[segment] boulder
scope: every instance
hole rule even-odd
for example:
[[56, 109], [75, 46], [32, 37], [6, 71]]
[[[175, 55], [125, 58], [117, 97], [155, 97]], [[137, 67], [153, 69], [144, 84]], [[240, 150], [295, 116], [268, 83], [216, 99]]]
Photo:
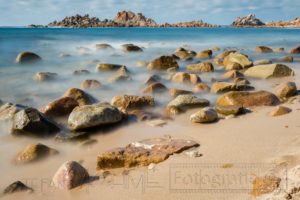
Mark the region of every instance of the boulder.
[[101, 87], [101, 83], [99, 81], [92, 79], [86, 79], [88, 80], [84, 80], [81, 84], [81, 88], [86, 89], [97, 89]]
[[191, 64], [186, 67], [188, 71], [195, 72], [213, 72], [214, 70], [213, 64], [209, 62], [201, 62], [203, 63]]
[[244, 75], [240, 72], [237, 70], [231, 70], [226, 72], [220, 77], [223, 79], [229, 79], [241, 77], [244, 77]]
[[210, 59], [211, 58], [213, 53], [212, 50], [205, 50], [197, 52], [196, 57], [196, 58], [203, 59]]
[[207, 107], [208, 108], [204, 108], [197, 112], [191, 115], [190, 118], [191, 122], [196, 123], [209, 123], [214, 122], [218, 119], [218, 115], [216, 111], [214, 109]]
[[95, 45], [96, 49], [112, 49], [114, 48], [110, 45], [105, 43], [100, 43], [102, 44], [97, 44]]
[[197, 142], [189, 140], [174, 139], [164, 138], [152, 138], [154, 139], [149, 139], [137, 142], [133, 142], [125, 147], [116, 148], [103, 153], [97, 157], [97, 169], [109, 169], [125, 167], [127, 168], [131, 167], [142, 166], [147, 166], [152, 163], [156, 164], [165, 160], [172, 155], [176, 153], [180, 153], [185, 150], [195, 147], [200, 146]]
[[300, 54], [300, 46], [299, 46], [292, 48], [290, 51], [291, 54]]
[[102, 63], [101, 63], [96, 66], [96, 70], [100, 72], [109, 71], [115, 71], [119, 69], [125, 65], [114, 64]]
[[232, 53], [236, 53], [238, 51], [234, 50], [225, 50], [225, 51], [217, 55], [216, 58], [223, 59], [228, 56], [228, 55]]
[[86, 169], [77, 162], [75, 161], [68, 161], [64, 163], [63, 163], [59, 169], [56, 172], [52, 179], [52, 185], [56, 187], [57, 188], [64, 190], [69, 190], [79, 186], [83, 184], [89, 179], [89, 175]]
[[231, 115], [238, 115], [243, 113], [244, 112], [244, 108], [242, 106], [236, 105], [231, 105], [227, 106], [216, 106], [215, 108], [217, 112], [218, 113], [222, 115], [228, 116]]
[[281, 180], [280, 178], [273, 176], [264, 176], [262, 177], [256, 176], [253, 181], [252, 184], [252, 190], [251, 194], [255, 197], [262, 196], [262, 195], [270, 193], [277, 189], [279, 187]]
[[297, 95], [297, 93], [298, 93], [296, 84], [293, 82], [285, 82], [287, 83], [283, 83], [277, 86], [274, 91], [275, 95], [279, 98], [283, 100], [284, 100], [290, 97]]
[[49, 135], [53, 133], [59, 132], [60, 129], [56, 123], [48, 118], [43, 114], [34, 108], [32, 108], [28, 107], [18, 112], [14, 115], [12, 129], [11, 133], [18, 135], [30, 135], [41, 136], [45, 136]]
[[3, 194], [7, 195], [8, 194], [12, 194], [18, 192], [31, 192], [29, 193], [33, 192], [33, 189], [29, 187], [20, 181], [17, 181], [13, 183], [8, 186], [4, 189]]
[[122, 119], [122, 113], [116, 108], [107, 104], [103, 105], [99, 104], [101, 105], [88, 105], [76, 107], [71, 113], [69, 116], [68, 121], [68, 125], [70, 129], [75, 131], [99, 126], [104, 125], [112, 124], [120, 122]]
[[171, 56], [161, 56], [151, 61], [148, 65], [148, 69], [151, 70], [167, 70], [167, 69], [175, 67], [175, 68], [179, 68], [179, 66], [175, 58]]
[[18, 54], [16, 58], [16, 62], [21, 64], [25, 64], [34, 62], [42, 60], [40, 59], [42, 58], [38, 55], [32, 52], [22, 52]]
[[168, 90], [165, 85], [161, 84], [163, 83], [156, 82], [154, 83], [153, 83], [145, 87], [142, 91], [144, 93], [149, 93], [153, 94], [158, 93], [162, 93]]
[[256, 52], [259, 53], [271, 53], [274, 51], [270, 48], [265, 46], [257, 46], [255, 49]]
[[272, 111], [270, 113], [271, 116], [279, 116], [287, 114], [291, 112], [292, 110], [290, 108], [283, 106], [279, 106], [277, 107]]
[[241, 27], [252, 27], [263, 26], [266, 24], [259, 19], [257, 18], [256, 17], [254, 14], [249, 14], [249, 15], [241, 17], [236, 18], [232, 24], [232, 26]]
[[70, 97], [62, 97], [58, 99], [52, 102], [51, 102], [39, 110], [43, 113], [48, 116], [64, 116], [70, 114], [75, 107], [79, 106], [78, 102], [74, 99]]
[[277, 53], [281, 53], [284, 52], [285, 49], [282, 47], [278, 47], [280, 48], [274, 48], [273, 51]]
[[230, 91], [242, 91], [251, 90], [255, 89], [253, 87], [246, 84], [237, 83], [239, 84], [224, 82], [216, 82], [212, 84], [211, 88], [211, 92], [214, 93], [222, 93]]
[[205, 92], [209, 92], [210, 91], [210, 87], [205, 83], [197, 83], [193, 88], [193, 92], [198, 93]]
[[223, 59], [219, 58], [218, 59], [217, 57], [213, 59], [213, 63], [218, 66], [223, 66]]
[[258, 65], [250, 68], [245, 71], [244, 74], [246, 76], [257, 78], [265, 78], [263, 79], [272, 78], [277, 78], [282, 77], [293, 76], [294, 75], [294, 71], [287, 66], [282, 64], [269, 64], [267, 65]]
[[39, 81], [49, 81], [55, 79], [57, 77], [57, 73], [45, 72], [39, 72], [34, 75], [34, 80]]
[[287, 62], [292, 63], [294, 60], [293, 56], [289, 55], [287, 56], [285, 56], [278, 58], [271, 59], [275, 62]]
[[174, 74], [171, 79], [174, 82], [181, 83], [196, 84], [200, 82], [201, 82], [201, 80], [199, 76], [195, 74], [188, 73], [182, 72], [178, 72]]
[[77, 102], [79, 106], [92, 104], [98, 102], [94, 97], [80, 89], [76, 88], [70, 88], [64, 93], [63, 97], [68, 97], [72, 98], [77, 101]]
[[248, 58], [246, 55], [236, 52], [235, 53], [231, 53], [227, 56], [224, 59], [223, 63], [225, 67], [226, 70], [232, 70], [237, 69], [235, 70], [244, 69], [252, 66], [253, 64]]
[[52, 155], [58, 154], [58, 151], [43, 144], [39, 143], [35, 144], [28, 145], [24, 150], [23, 150], [19, 153], [15, 159], [16, 164], [22, 164], [34, 162], [45, 158]]
[[184, 94], [186, 95], [180, 95], [178, 96], [170, 102], [168, 103], [167, 107], [175, 106], [176, 107], [183, 110], [187, 109], [192, 108], [204, 107], [209, 106], [209, 101], [205, 99], [201, 99], [193, 95], [189, 94]]
[[179, 48], [175, 53], [175, 55], [179, 57], [179, 58], [184, 60], [189, 59], [194, 57], [196, 55], [191, 51], [189, 51], [183, 48]]
[[116, 73], [109, 79], [109, 82], [116, 82], [131, 81], [132, 79], [127, 68], [124, 66], [122, 66], [122, 67], [118, 69]]
[[150, 96], [145, 96], [127, 95], [124, 95], [120, 96], [116, 96], [112, 99], [111, 104], [116, 107], [126, 110], [137, 109], [148, 107], [152, 107], [155, 105], [154, 98]]
[[263, 65], [272, 64], [272, 61], [267, 59], [260, 59], [262, 60], [258, 60], [254, 61], [253, 65], [255, 66], [258, 65]]
[[124, 52], [142, 52], [143, 51], [141, 47], [140, 49], [140, 47], [133, 44], [126, 44], [122, 45], [122, 48]]
[[245, 91], [232, 91], [224, 94], [217, 99], [216, 105], [219, 106], [231, 106], [233, 105], [246, 107], [257, 106], [273, 106], [279, 104], [279, 99], [273, 94], [269, 92], [260, 90], [262, 91], [249, 92]]
[[17, 104], [15, 105], [11, 103], [6, 103], [0, 106], [0, 121], [3, 120], [8, 120], [12, 119], [15, 115], [16, 113], [25, 108], [27, 107], [22, 105]]
[[147, 80], [145, 83], [145, 85], [151, 85], [151, 84], [159, 82], [161, 79], [158, 75], [151, 75]]
[[193, 94], [193, 92], [192, 91], [182, 90], [183, 89], [170, 88], [169, 91], [169, 95], [173, 97], [175, 97], [179, 95], [188, 94]]

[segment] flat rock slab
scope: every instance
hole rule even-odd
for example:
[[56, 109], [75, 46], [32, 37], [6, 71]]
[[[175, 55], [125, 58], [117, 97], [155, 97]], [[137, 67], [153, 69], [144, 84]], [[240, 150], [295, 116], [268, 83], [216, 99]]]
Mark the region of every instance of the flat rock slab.
[[106, 152], [102, 154], [97, 157], [97, 169], [108, 169], [126, 167], [147, 166], [152, 163], [158, 163], [163, 161], [167, 159], [167, 158], [175, 153], [179, 153], [190, 148], [200, 146], [197, 142], [190, 140], [177, 139], [159, 138], [155, 138], [151, 139], [148, 139], [137, 142], [131, 143], [125, 147], [115, 148]]

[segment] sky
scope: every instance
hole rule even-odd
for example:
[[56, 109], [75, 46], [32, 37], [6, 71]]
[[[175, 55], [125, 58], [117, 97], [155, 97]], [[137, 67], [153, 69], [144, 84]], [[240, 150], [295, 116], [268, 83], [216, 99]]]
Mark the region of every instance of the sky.
[[32, 24], [47, 24], [52, 21], [56, 20], [60, 20], [67, 16], [78, 14], [89, 14], [100, 19], [112, 19], [118, 11], [125, 10], [130, 10], [134, 12], [140, 12], [159, 23], [197, 20], [201, 19], [212, 24], [226, 25], [231, 24], [234, 19], [238, 16], [242, 16], [254, 13], [260, 19], [265, 22], [281, 20], [291, 20], [300, 16], [300, 0], [0, 0], [0, 26], [20, 26]]

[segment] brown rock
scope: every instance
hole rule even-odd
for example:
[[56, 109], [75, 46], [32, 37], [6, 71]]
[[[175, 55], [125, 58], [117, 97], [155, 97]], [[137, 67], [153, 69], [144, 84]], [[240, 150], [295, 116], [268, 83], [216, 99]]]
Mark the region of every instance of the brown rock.
[[32, 52], [22, 52], [18, 54], [16, 58], [16, 62], [22, 64], [26, 64], [38, 61], [42, 60], [40, 59], [42, 58], [38, 55]]
[[150, 96], [142, 96], [128, 95], [125, 95], [121, 96], [116, 96], [112, 99], [111, 104], [116, 107], [126, 110], [137, 109], [148, 107], [152, 107], [155, 105], [154, 98]]
[[226, 72], [221, 76], [223, 80], [224, 79], [230, 79], [240, 77], [244, 77], [244, 75], [240, 72], [237, 70], [231, 70], [227, 72]]
[[299, 46], [292, 48], [290, 51], [291, 54], [300, 54], [300, 46]]
[[186, 94], [193, 94], [193, 92], [185, 90], [178, 89], [174, 88], [170, 88], [172, 89], [169, 89], [169, 94], [170, 96], [175, 97], [179, 95]]
[[274, 48], [273, 51], [279, 53], [280, 53], [284, 51], [284, 48], [280, 47], [278, 48]]
[[114, 48], [110, 45], [105, 43], [100, 43], [102, 44], [97, 44], [95, 45], [96, 49], [112, 49]]
[[207, 107], [208, 108], [204, 108], [197, 112], [191, 115], [190, 118], [191, 122], [196, 123], [209, 123], [214, 122], [218, 119], [218, 115], [216, 111], [214, 109]]
[[272, 59], [274, 62], [289, 62], [290, 63], [294, 61], [294, 60], [293, 56], [289, 56], [291, 55], [287, 56], [286, 56], [278, 58]]
[[203, 59], [210, 59], [211, 58], [213, 53], [212, 50], [205, 50], [197, 52], [196, 58]]
[[51, 102], [42, 108], [41, 109], [40, 111], [46, 115], [49, 116], [62, 116], [70, 114], [75, 107], [79, 106], [78, 102], [74, 99], [70, 97], [62, 97], [58, 99], [52, 102]]
[[273, 176], [265, 176], [263, 177], [255, 177], [252, 184], [253, 185], [252, 192], [251, 194], [256, 197], [273, 192], [273, 191], [279, 187], [281, 180], [280, 178]]
[[57, 77], [57, 73], [45, 72], [38, 72], [36, 75], [35, 73], [34, 80], [39, 81], [49, 81], [55, 79]]
[[237, 51], [235, 50], [227, 50], [218, 55], [216, 57], [220, 59], [223, 59], [229, 55], [229, 54], [234, 53]]
[[181, 59], [185, 59], [183, 60], [189, 59], [195, 56], [195, 54], [191, 51], [189, 51], [183, 48], [179, 48], [175, 53], [175, 55], [179, 57]]
[[213, 64], [209, 62], [201, 62], [203, 63], [191, 64], [186, 67], [188, 71], [195, 72], [213, 72], [214, 70]]
[[122, 48], [124, 52], [142, 52], [143, 51], [141, 47], [140, 49], [140, 47], [133, 44], [124, 44], [126, 45], [122, 45]]
[[273, 64], [272, 63], [272, 61], [267, 59], [263, 59], [261, 60], [256, 60], [253, 64], [254, 66], [259, 65]]
[[285, 82], [287, 83], [283, 83], [279, 85], [275, 88], [274, 92], [277, 96], [279, 98], [283, 100], [284, 100], [295, 95], [297, 95], [297, 93], [298, 93], [296, 84], [293, 82]]
[[200, 77], [195, 74], [193, 74], [182, 72], [179, 72], [175, 73], [172, 77], [172, 81], [174, 82], [181, 83], [196, 84], [200, 82], [201, 82], [201, 81]]
[[248, 69], [244, 72], [244, 75], [247, 76], [257, 78], [265, 78], [263, 79], [272, 78], [278, 78], [282, 77], [293, 76], [294, 75], [294, 71], [292, 69], [285, 65], [281, 64], [270, 64], [268, 65], [260, 65], [254, 66]]
[[259, 53], [270, 53], [274, 51], [270, 48], [265, 46], [257, 46], [255, 49], [256, 52]]
[[225, 67], [226, 70], [230, 70], [237, 69], [235, 70], [244, 69], [252, 66], [253, 64], [248, 58], [246, 55], [237, 52], [235, 53], [231, 53], [227, 56], [224, 59], [223, 63]]
[[70, 88], [72, 89], [68, 89], [64, 94], [63, 97], [68, 97], [72, 98], [77, 101], [78, 105], [82, 106], [83, 105], [87, 105], [92, 104], [97, 102], [97, 100], [89, 94], [80, 89], [76, 88]]
[[207, 84], [203, 83], [197, 83], [193, 88], [193, 92], [198, 93], [202, 92], [206, 92], [210, 91], [210, 88]]
[[235, 83], [221, 82], [216, 82], [212, 84], [211, 88], [211, 92], [214, 93], [222, 93], [230, 91], [244, 91], [251, 90], [255, 89], [253, 87], [248, 85], [249, 84], [244, 84], [240, 82], [236, 84]]
[[153, 94], [158, 93], [162, 93], [168, 90], [162, 83], [156, 82], [154, 83], [153, 83], [145, 87], [142, 91], [144, 93], [149, 93]]
[[89, 80], [85, 80], [81, 83], [81, 87], [84, 89], [97, 89], [101, 87], [101, 83], [99, 81], [91, 79], [87, 79]]
[[231, 115], [236, 115], [240, 114], [244, 112], [244, 110], [242, 106], [234, 105], [230, 105], [232, 106], [216, 106], [216, 108], [215, 108], [218, 113], [226, 116]]
[[161, 79], [158, 75], [151, 75], [147, 80], [145, 83], [145, 85], [148, 85], [159, 82]]
[[270, 113], [271, 116], [278, 116], [287, 114], [291, 112], [292, 110], [290, 108], [283, 106], [278, 106], [276, 109], [271, 112]]
[[180, 95], [178, 96], [170, 102], [168, 103], [167, 107], [175, 106], [176, 107], [180, 109], [180, 110], [184, 110], [192, 108], [199, 108], [209, 106], [209, 101], [205, 99], [201, 99], [193, 95], [189, 94], [184, 94], [186, 95]]
[[102, 64], [98, 64], [96, 67], [96, 70], [99, 71], [114, 71], [118, 70], [122, 67], [124, 67], [124, 65], [115, 64], [101, 63]]
[[29, 187], [20, 181], [17, 181], [13, 183], [8, 186], [4, 189], [3, 194], [7, 195], [8, 194], [12, 194], [18, 192], [31, 192], [29, 193], [33, 192], [33, 189]]
[[151, 61], [148, 65], [148, 69], [151, 70], [167, 70], [167, 69], [175, 67], [175, 68], [179, 68], [179, 66], [176, 60], [176, 59], [171, 56], [161, 56]]

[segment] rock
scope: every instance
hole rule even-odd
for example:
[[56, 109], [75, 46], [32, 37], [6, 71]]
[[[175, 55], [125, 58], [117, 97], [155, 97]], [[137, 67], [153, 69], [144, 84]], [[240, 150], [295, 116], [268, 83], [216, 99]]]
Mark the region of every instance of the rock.
[[19, 164], [23, 164], [37, 161], [45, 158], [52, 155], [58, 154], [58, 152], [56, 149], [50, 148], [47, 146], [40, 143], [36, 143], [38, 144], [33, 144], [29, 145], [22, 151], [18, 154], [15, 160], [16, 163]]
[[109, 82], [116, 82], [131, 81], [132, 79], [129, 73], [129, 72], [125, 66], [122, 66], [122, 67], [118, 69], [116, 73], [109, 79]]
[[170, 105], [172, 106], [167, 106], [165, 110], [166, 114], [169, 115], [177, 115], [184, 112], [184, 110], [176, 106]]
[[147, 123], [149, 126], [156, 127], [161, 127], [167, 124], [168, 123], [164, 120], [159, 119], [155, 119], [153, 120], [147, 121]]
[[219, 106], [231, 106], [233, 105], [246, 107], [257, 106], [273, 106], [278, 104], [279, 103], [279, 99], [273, 94], [269, 92], [260, 90], [262, 91], [249, 92], [243, 91], [232, 91], [224, 94], [217, 99], [216, 105]]
[[223, 59], [218, 58], [214, 58], [213, 61], [214, 64], [218, 66], [223, 66]]
[[207, 107], [208, 108], [204, 108], [197, 112], [191, 115], [190, 118], [191, 122], [196, 123], [209, 123], [214, 122], [218, 119], [218, 115], [216, 111], [214, 109]]
[[211, 88], [211, 92], [214, 93], [222, 93], [230, 91], [242, 91], [251, 90], [255, 89], [253, 87], [246, 84], [236, 83], [238, 84], [233, 83], [223, 82], [216, 82], [212, 84]]
[[277, 106], [279, 107], [275, 107], [277, 108], [271, 112], [270, 113], [271, 116], [278, 116], [287, 114], [291, 112], [292, 110], [290, 108], [283, 106]]
[[300, 54], [300, 46], [299, 46], [292, 48], [290, 51], [291, 54]]
[[179, 68], [179, 66], [176, 60], [176, 59], [171, 56], [161, 56], [151, 61], [148, 65], [148, 69], [151, 70], [167, 70], [167, 69], [175, 67], [175, 68]]
[[142, 48], [139, 47], [135, 45], [131, 44], [124, 44], [126, 45], [122, 45], [122, 48], [124, 52], [142, 52], [143, 51]]
[[283, 100], [284, 100], [290, 97], [297, 95], [297, 93], [298, 93], [296, 84], [293, 82], [285, 82], [287, 83], [283, 83], [277, 86], [274, 91], [275, 95], [279, 98]]
[[60, 167], [55, 174], [52, 179], [52, 185], [56, 187], [57, 188], [64, 190], [69, 190], [79, 186], [83, 184], [89, 179], [89, 175], [86, 169], [77, 162], [75, 161], [68, 161], [64, 163]]
[[237, 69], [235, 70], [244, 69], [252, 66], [253, 64], [248, 58], [248, 57], [240, 53], [236, 53], [231, 53], [227, 56], [224, 59], [223, 63], [225, 67], [226, 70], [232, 70]]
[[203, 155], [197, 150], [191, 150], [193, 151], [189, 151], [185, 152], [186, 155], [192, 158], [200, 157]]
[[122, 119], [122, 113], [116, 108], [112, 106], [108, 105], [103, 105], [99, 104], [101, 105], [88, 105], [76, 107], [71, 113], [69, 116], [68, 121], [68, 125], [70, 129], [75, 131], [94, 127], [104, 125], [112, 124], [120, 122]]
[[100, 43], [102, 44], [97, 44], [95, 45], [96, 49], [112, 49], [114, 48], [110, 45], [105, 43]]
[[124, 67], [124, 65], [115, 64], [101, 63], [102, 64], [98, 64], [96, 67], [96, 70], [101, 72], [106, 71], [114, 71], [118, 70], [122, 67]]
[[213, 72], [214, 70], [213, 64], [209, 62], [201, 62], [203, 63], [191, 64], [186, 67], [188, 71], [195, 72]]
[[192, 51], [189, 51], [183, 48], [179, 48], [175, 53], [175, 55], [179, 57], [181, 59], [185, 60], [193, 58], [195, 55], [196, 54]]
[[193, 108], [204, 107], [209, 106], [209, 101], [205, 99], [201, 99], [197, 97], [190, 94], [185, 94], [187, 95], [180, 95], [178, 96], [170, 102], [168, 103], [167, 107], [171, 107], [174, 106], [182, 110], [188, 109], [189, 108]]
[[13, 183], [8, 186], [4, 189], [3, 194], [12, 194], [18, 192], [33, 192], [33, 189], [29, 187], [20, 181], [17, 181]]
[[126, 146], [127, 147], [116, 148], [103, 153], [97, 157], [97, 169], [108, 169], [126, 167], [147, 166], [152, 163], [156, 164], [165, 160], [170, 156], [176, 153], [180, 153], [185, 150], [196, 147], [200, 145], [194, 141], [188, 140], [175, 139], [161, 138], [152, 138], [154, 139], [149, 139], [137, 142], [132, 143]]
[[197, 93], [206, 92], [210, 91], [210, 87], [206, 84], [204, 83], [197, 83], [193, 88], [193, 92]]
[[271, 53], [274, 51], [270, 48], [265, 46], [257, 46], [255, 49], [256, 52], [259, 53]]
[[232, 24], [232, 26], [241, 27], [248, 27], [259, 26], [263, 26], [266, 24], [261, 21], [262, 20], [257, 19], [255, 15], [253, 14], [249, 14], [249, 15], [242, 17], [240, 17], [236, 18]]
[[182, 83], [192, 84], [196, 84], [200, 82], [201, 82], [201, 81], [200, 77], [195, 74], [188, 73], [182, 72], [178, 72], [174, 74], [171, 79], [172, 79], [173, 82]]
[[120, 96], [116, 96], [112, 99], [111, 104], [116, 107], [126, 110], [137, 109], [148, 107], [152, 107], [155, 105], [154, 98], [150, 96], [143, 96], [127, 95], [124, 95]]
[[55, 122], [54, 122], [45, 116], [37, 110], [33, 108], [28, 107], [16, 113], [13, 119], [12, 132], [13, 134], [20, 135], [26, 135], [45, 136], [59, 132], [60, 129]]
[[90, 74], [90, 71], [85, 69], [80, 69], [82, 70], [76, 70], [72, 73], [75, 75], [83, 75]]
[[212, 50], [205, 50], [197, 52], [196, 58], [203, 59], [210, 59], [211, 58], [213, 53]]
[[0, 106], [0, 118], [1, 122], [3, 120], [8, 120], [12, 119], [15, 115], [16, 113], [25, 108], [27, 107], [22, 105], [17, 104], [15, 105], [11, 103], [6, 103]]
[[285, 52], [284, 51], [285, 49], [281, 47], [277, 48], [274, 48], [273, 51], [279, 53]]
[[41, 112], [48, 116], [64, 116], [70, 114], [75, 107], [79, 106], [78, 102], [73, 98], [69, 97], [62, 97], [58, 99], [52, 102], [51, 102], [42, 108], [41, 107]]
[[99, 81], [92, 79], [87, 79], [89, 80], [85, 80], [81, 83], [81, 87], [84, 89], [97, 89], [101, 87], [101, 83]]
[[71, 55], [67, 53], [61, 53], [60, 52], [59, 57], [64, 58], [71, 57]]
[[145, 87], [142, 91], [144, 93], [149, 93], [153, 94], [158, 93], [162, 93], [168, 90], [162, 83], [156, 82], [154, 83], [153, 83]]
[[216, 106], [215, 108], [217, 112], [218, 113], [226, 116], [233, 115], [235, 116], [236, 115], [242, 114], [244, 112], [244, 108], [242, 106], [236, 105], [231, 105], [227, 106]]
[[70, 88], [64, 93], [63, 97], [68, 97], [72, 98], [77, 101], [77, 102], [79, 106], [92, 104], [97, 102], [97, 101], [94, 97], [80, 89], [76, 88]]
[[245, 71], [244, 74], [246, 76], [257, 78], [265, 78], [263, 79], [272, 78], [277, 78], [281, 77], [292, 76], [294, 75], [294, 71], [287, 66], [282, 64], [269, 64], [267, 65], [258, 65], [250, 68]]
[[231, 70], [226, 72], [220, 77], [223, 79], [229, 79], [241, 77], [244, 77], [244, 75], [240, 72], [237, 70]]
[[155, 27], [157, 26], [156, 22], [152, 19], [146, 17], [141, 13], [136, 13], [129, 11], [121, 11], [120, 13], [119, 11], [113, 21], [123, 26], [128, 27]]
[[216, 56], [216, 57], [220, 59], [224, 59], [226, 57], [230, 54], [232, 53], [236, 53], [238, 51], [234, 50], [225, 50], [225, 51]]
[[283, 57], [272, 59], [274, 62], [289, 62], [290, 63], [294, 61], [294, 60], [293, 56], [285, 56]]
[[148, 64], [150, 64], [146, 61], [138, 61], [136, 64], [137, 67], [147, 67]]
[[57, 75], [56, 73], [46, 72], [38, 72], [36, 75], [35, 73], [34, 80], [39, 81], [49, 81], [54, 79], [58, 76]]
[[179, 95], [186, 94], [193, 94], [193, 92], [185, 90], [178, 89], [174, 88], [170, 88], [172, 89], [169, 89], [169, 94], [170, 96], [175, 97]]
[[218, 47], [213, 47], [211, 48], [209, 49], [215, 52], [222, 50]]
[[281, 28], [285, 27], [290, 28], [299, 28], [300, 26], [300, 18], [295, 18], [294, 20], [290, 21], [285, 21], [279, 20], [281, 21], [270, 22], [266, 24], [266, 27], [277, 27]]
[[261, 60], [256, 60], [253, 64], [254, 66], [259, 65], [263, 65], [272, 64], [272, 61], [267, 59], [263, 59]]
[[154, 119], [160, 117], [161, 117], [161, 116], [154, 113], [139, 109], [135, 110], [131, 110], [127, 113], [131, 116], [132, 116], [139, 121], [144, 121]]
[[18, 54], [16, 58], [16, 62], [21, 64], [25, 64], [34, 62], [42, 60], [40, 59], [42, 58], [38, 55], [32, 52], [22, 52]]
[[[250, 82], [246, 79], [242, 77], [238, 77], [234, 79], [233, 82], [237, 87], [242, 87], [243, 86], [250, 85]], [[251, 88], [247, 88], [250, 90], [251, 90]], [[254, 89], [253, 87], [252, 89]]]
[[258, 177], [259, 176], [255, 177], [252, 183], [252, 190], [251, 194], [256, 197], [273, 192], [273, 191], [279, 187], [281, 180], [280, 178], [274, 176], [270, 176]]
[[158, 75], [151, 75], [147, 80], [145, 83], [145, 85], [151, 85], [151, 84], [159, 82], [161, 79]]

